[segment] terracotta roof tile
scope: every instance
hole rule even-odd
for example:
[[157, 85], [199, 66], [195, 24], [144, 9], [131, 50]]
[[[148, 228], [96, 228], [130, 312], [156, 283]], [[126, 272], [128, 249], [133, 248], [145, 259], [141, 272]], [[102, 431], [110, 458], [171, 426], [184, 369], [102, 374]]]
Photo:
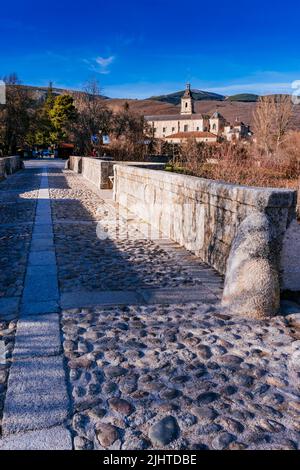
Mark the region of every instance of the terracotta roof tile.
[[215, 138], [219, 137], [217, 135], [207, 131], [202, 132], [200, 131], [191, 131], [189, 132], [180, 132], [166, 136], [165, 138], [187, 138], [191, 137], [196, 138]]

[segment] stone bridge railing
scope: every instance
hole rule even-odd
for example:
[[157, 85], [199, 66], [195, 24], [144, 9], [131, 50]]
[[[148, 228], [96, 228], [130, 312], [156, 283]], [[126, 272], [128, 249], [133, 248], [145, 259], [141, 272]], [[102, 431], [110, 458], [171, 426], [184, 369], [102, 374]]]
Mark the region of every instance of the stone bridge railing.
[[70, 157], [67, 167], [80, 174], [99, 189], [111, 188], [113, 180], [114, 200], [149, 223], [158, 238], [160, 233], [185, 247], [226, 277], [222, 303], [224, 307], [236, 313], [261, 318], [272, 316], [279, 310], [280, 290], [300, 291], [300, 229], [296, 219], [297, 191], [280, 189], [248, 187], [161, 171], [163, 164], [106, 161], [92, 158]]
[[[273, 316], [279, 308], [280, 288], [300, 290], [300, 275], [297, 282], [292, 275], [294, 285], [289, 280], [289, 259], [292, 254], [284, 255], [282, 248], [289, 236], [289, 227], [293, 227], [292, 231], [299, 230], [295, 217], [297, 191], [279, 189], [247, 187], [223, 183], [205, 179], [123, 165], [114, 165], [114, 200], [121, 205], [126, 207], [168, 237], [184, 246], [225, 276], [225, 286], [223, 296], [223, 305], [238, 313], [258, 317]], [[300, 274], [300, 255], [294, 263]]]
[[9, 175], [23, 168], [23, 164], [21, 158], [18, 156], [12, 156], [8, 157], [0, 158], [0, 180], [1, 180], [5, 178]]
[[137, 162], [119, 162], [87, 157], [75, 156], [71, 156], [66, 164], [66, 168], [74, 171], [74, 172], [82, 174], [82, 176], [99, 189], [112, 189], [113, 185], [112, 182], [114, 174], [114, 165], [118, 163], [124, 165], [142, 166], [144, 168], [161, 169], [165, 169], [165, 163]]

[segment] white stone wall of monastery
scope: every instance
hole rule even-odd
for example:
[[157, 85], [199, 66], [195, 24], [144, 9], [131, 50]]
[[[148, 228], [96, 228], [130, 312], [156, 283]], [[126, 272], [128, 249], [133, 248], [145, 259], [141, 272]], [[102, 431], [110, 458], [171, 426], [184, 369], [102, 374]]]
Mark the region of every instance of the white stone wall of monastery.
[[193, 131], [197, 131], [204, 132], [204, 119], [182, 119], [180, 120], [156, 121], [149, 122], [150, 125], [156, 129], [155, 136], [157, 138], [161, 138], [179, 132], [184, 132], [184, 126], [187, 125], [189, 132]]

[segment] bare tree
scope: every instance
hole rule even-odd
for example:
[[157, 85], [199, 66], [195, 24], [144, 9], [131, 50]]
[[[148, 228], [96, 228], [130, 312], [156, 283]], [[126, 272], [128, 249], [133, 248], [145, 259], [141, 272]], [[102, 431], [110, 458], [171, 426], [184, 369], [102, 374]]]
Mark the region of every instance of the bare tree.
[[133, 142], [137, 142], [143, 140], [146, 132], [146, 124], [143, 117], [133, 112], [130, 107], [127, 101], [119, 112], [114, 115], [114, 127], [113, 131], [115, 137], [118, 139], [122, 136]]
[[102, 137], [110, 132], [111, 127], [112, 113], [106, 105], [105, 100], [101, 95], [101, 90], [99, 84], [96, 80], [91, 80], [85, 84], [83, 92], [78, 92], [74, 94], [75, 103], [78, 113], [78, 118], [76, 123], [73, 128], [74, 138], [79, 153], [84, 154], [89, 154], [93, 148], [97, 147], [100, 148], [102, 141]]
[[23, 147], [26, 141], [26, 135], [28, 131], [30, 123], [30, 110], [33, 102], [31, 92], [22, 86], [16, 74], [12, 74], [3, 78], [6, 84], [6, 105], [1, 105], [0, 114], [0, 135], [2, 151], [3, 154], [15, 154], [19, 148]]
[[290, 123], [292, 115], [293, 107], [292, 101], [290, 95], [279, 95], [278, 97], [274, 97], [275, 102], [274, 103], [274, 128], [275, 148], [276, 153], [285, 139]]
[[257, 144], [260, 150], [264, 152], [266, 156], [269, 156], [272, 150], [272, 135], [274, 119], [275, 110], [274, 105], [274, 100], [272, 96], [264, 96], [259, 99], [256, 108], [253, 114], [254, 122], [254, 132]]
[[144, 156], [146, 152], [145, 137], [147, 133], [147, 125], [143, 117], [132, 111], [128, 102], [125, 102], [123, 109], [113, 115], [113, 133], [112, 133], [114, 140], [111, 146], [111, 152], [114, 159], [119, 160], [143, 160]]
[[254, 131], [258, 147], [263, 151], [266, 156], [277, 153], [279, 148], [283, 142], [287, 133], [292, 116], [293, 106], [290, 96], [286, 95], [271, 95], [267, 96], [261, 97], [254, 112]]

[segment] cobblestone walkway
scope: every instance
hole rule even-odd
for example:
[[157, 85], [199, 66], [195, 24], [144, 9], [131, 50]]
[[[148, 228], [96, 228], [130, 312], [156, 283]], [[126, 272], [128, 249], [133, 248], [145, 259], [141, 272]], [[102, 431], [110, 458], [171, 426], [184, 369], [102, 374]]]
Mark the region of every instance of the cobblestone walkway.
[[63, 171], [60, 163], [40, 162], [0, 183], [0, 248], [1, 252], [0, 291], [0, 422], [2, 429], [0, 448], [129, 449], [300, 449], [300, 402], [299, 377], [300, 331], [282, 316], [263, 323], [233, 317], [221, 311], [219, 304], [223, 280], [213, 270], [178, 245], [153, 233], [148, 225], [114, 204], [109, 191], [95, 191], [79, 176]]

